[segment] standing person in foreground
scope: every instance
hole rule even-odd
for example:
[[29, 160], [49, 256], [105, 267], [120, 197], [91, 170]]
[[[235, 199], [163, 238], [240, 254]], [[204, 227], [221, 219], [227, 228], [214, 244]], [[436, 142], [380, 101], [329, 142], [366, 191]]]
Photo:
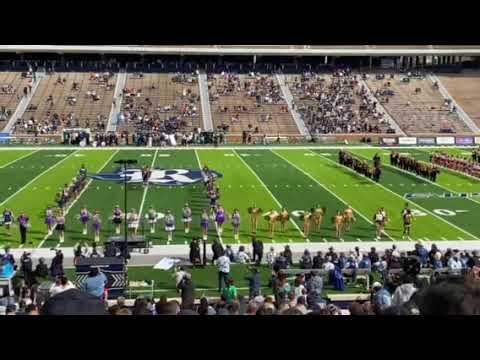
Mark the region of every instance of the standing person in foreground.
[[100, 272], [98, 268], [92, 268], [84, 284], [83, 283], [83, 288], [87, 293], [99, 298], [103, 298], [105, 293], [105, 287], [107, 283], [107, 279], [105, 275], [101, 272]]
[[221, 256], [218, 258], [217, 263], [218, 268], [219, 288], [218, 286], [219, 293], [222, 293], [223, 289], [224, 289], [229, 278], [230, 270], [230, 260], [227, 255], [223, 252]]
[[257, 239], [255, 235], [252, 238], [252, 245], [253, 251], [252, 262], [257, 263], [255, 264], [260, 265], [263, 258], [264, 246], [262, 241]]
[[30, 227], [29, 218], [26, 214], [22, 212], [18, 218], [17, 220], [19, 224], [19, 228], [21, 237], [21, 243], [22, 245], [26, 244], [27, 240], [27, 229]]

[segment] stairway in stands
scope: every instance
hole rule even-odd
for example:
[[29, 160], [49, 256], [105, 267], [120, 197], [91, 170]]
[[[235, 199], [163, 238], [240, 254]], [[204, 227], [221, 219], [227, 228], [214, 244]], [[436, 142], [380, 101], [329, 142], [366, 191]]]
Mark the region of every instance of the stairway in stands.
[[123, 68], [117, 75], [116, 85], [114, 95], [114, 103], [112, 103], [112, 107], [110, 113], [108, 123], [106, 129], [107, 132], [116, 132], [118, 123], [118, 119], [121, 112], [123, 97], [123, 89], [125, 88], [127, 77], [126, 71]]
[[199, 71], [198, 76], [198, 81], [201, 100], [202, 111], [203, 117], [203, 130], [208, 132], [209, 131], [213, 131], [214, 129], [211, 111], [210, 104], [209, 91], [208, 87], [207, 74], [203, 71]]

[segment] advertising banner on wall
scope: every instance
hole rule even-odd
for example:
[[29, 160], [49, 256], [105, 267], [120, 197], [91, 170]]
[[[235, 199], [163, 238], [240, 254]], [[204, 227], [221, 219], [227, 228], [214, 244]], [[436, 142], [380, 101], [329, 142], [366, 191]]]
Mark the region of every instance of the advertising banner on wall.
[[398, 140], [399, 145], [416, 145], [417, 143], [417, 138], [415, 137], [400, 137]]
[[382, 138], [381, 140], [381, 144], [384, 145], [396, 145], [397, 143], [397, 139], [395, 138]]
[[474, 138], [472, 137], [457, 137], [455, 140], [457, 145], [473, 145], [474, 143]]
[[455, 143], [455, 138], [453, 137], [438, 137], [436, 138], [437, 142], [437, 145], [454, 145]]
[[418, 145], [435, 145], [436, 143], [436, 142], [435, 138], [418, 138]]

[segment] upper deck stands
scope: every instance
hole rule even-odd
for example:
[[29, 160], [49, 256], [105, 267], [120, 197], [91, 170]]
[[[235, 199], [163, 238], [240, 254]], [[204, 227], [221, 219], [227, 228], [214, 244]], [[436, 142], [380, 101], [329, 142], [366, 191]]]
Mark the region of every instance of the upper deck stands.
[[193, 75], [177, 74], [139, 74], [128, 74], [123, 96], [122, 113], [118, 130], [132, 132], [133, 130], [140, 131], [166, 132], [179, 131], [191, 131], [197, 128], [202, 128], [202, 112], [197, 77]]
[[63, 128], [78, 127], [89, 128], [93, 131], [104, 131], [112, 105], [116, 76], [111, 73], [100, 74], [78, 73], [55, 73], [42, 80], [27, 109], [22, 119], [17, 121], [13, 131], [18, 134], [27, 133], [50, 134], [60, 134]]
[[22, 73], [18, 72], [0, 72], [0, 132], [4, 128], [15, 111], [22, 97], [24, 96], [23, 91], [24, 88], [31, 84], [31, 79], [22, 76]]
[[445, 86], [450, 94], [469, 116], [474, 121], [476, 125], [480, 127], [480, 74], [454, 74], [448, 75], [438, 76], [443, 85]]
[[[470, 131], [468, 127], [445, 100], [440, 93], [428, 79], [424, 78], [410, 78], [410, 82], [403, 82], [404, 76], [397, 75], [394, 79], [385, 78], [380, 80], [376, 79], [374, 75], [370, 75], [366, 81], [373, 94], [379, 99], [384, 107], [404, 131], [409, 135], [413, 135], [435, 133], [469, 133]], [[390, 96], [385, 94], [386, 91], [391, 91]]]
[[299, 135], [299, 131], [289, 111], [287, 103], [283, 98], [283, 94], [275, 76], [269, 75], [256, 75], [252, 74], [246, 75], [235, 75], [226, 73], [222, 74], [209, 74], [208, 79], [212, 118], [215, 128], [228, 126], [230, 134], [238, 135], [249, 129], [253, 131], [258, 128], [258, 134], [275, 135]]

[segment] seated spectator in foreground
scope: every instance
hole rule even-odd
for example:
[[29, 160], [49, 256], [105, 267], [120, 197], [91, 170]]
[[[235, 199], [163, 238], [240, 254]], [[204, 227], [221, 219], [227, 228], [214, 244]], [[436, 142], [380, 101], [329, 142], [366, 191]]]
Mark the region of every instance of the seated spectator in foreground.
[[49, 271], [48, 267], [45, 262], [45, 260], [44, 258], [40, 258], [38, 263], [35, 269], [35, 276], [38, 278], [47, 278], [48, 276]]
[[375, 282], [372, 287], [373, 295], [373, 303], [379, 312], [383, 312], [386, 308], [390, 307], [392, 302], [392, 298], [389, 292], [383, 287], [381, 283], [377, 282]]
[[92, 268], [89, 274], [87, 279], [83, 285], [83, 289], [88, 293], [99, 298], [103, 298], [105, 291], [105, 286], [107, 283], [107, 279], [104, 274], [100, 272], [98, 268]]
[[240, 246], [239, 249], [237, 256], [237, 262], [240, 264], [245, 264], [250, 262], [250, 258], [248, 254], [246, 253], [245, 248], [244, 246]]
[[76, 288], [75, 287], [72, 282], [71, 282], [64, 276], [62, 276], [57, 278], [56, 282], [52, 286], [49, 291], [50, 292], [50, 296], [55, 296], [65, 291], [72, 289]]
[[107, 315], [104, 302], [100, 298], [77, 289], [70, 289], [50, 298], [43, 306], [41, 309], [41, 315]]
[[109, 311], [110, 315], [119, 315], [118, 312], [123, 309], [125, 309], [127, 308], [125, 304], [125, 298], [123, 297], [118, 297], [117, 299], [117, 303], [109, 308]]
[[301, 269], [310, 269], [313, 267], [313, 263], [312, 258], [308, 249], [306, 249], [300, 260], [299, 264]]

